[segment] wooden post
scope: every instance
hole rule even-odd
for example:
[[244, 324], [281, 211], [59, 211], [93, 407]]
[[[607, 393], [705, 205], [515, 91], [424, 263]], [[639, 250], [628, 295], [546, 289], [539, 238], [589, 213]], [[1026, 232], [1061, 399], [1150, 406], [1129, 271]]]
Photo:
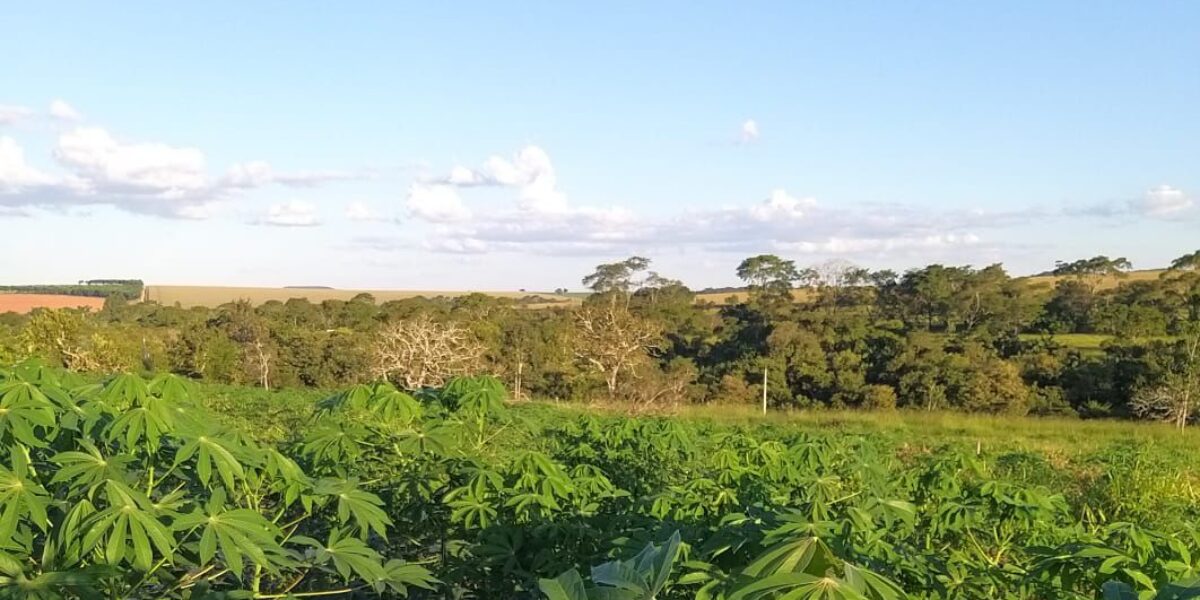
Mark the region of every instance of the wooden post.
[[762, 385], [762, 411], [765, 416], [767, 413], [767, 404], [768, 382], [768, 369], [764, 366]]

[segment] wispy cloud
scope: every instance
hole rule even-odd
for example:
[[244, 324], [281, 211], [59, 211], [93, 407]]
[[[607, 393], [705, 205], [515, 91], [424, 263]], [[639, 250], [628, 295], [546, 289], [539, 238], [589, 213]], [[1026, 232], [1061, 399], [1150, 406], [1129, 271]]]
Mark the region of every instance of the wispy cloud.
[[747, 119], [742, 124], [740, 130], [738, 139], [740, 143], [745, 144], [756, 142], [760, 137], [760, 131], [757, 121], [753, 119]]
[[255, 224], [283, 227], [312, 227], [320, 224], [316, 207], [312, 202], [293, 200], [285, 203], [277, 203], [270, 206], [266, 215]]
[[1082, 206], [1070, 207], [1064, 210], [1065, 214], [1075, 216], [1087, 216], [1105, 218], [1137, 218], [1142, 217], [1163, 220], [1185, 220], [1198, 216], [1196, 198], [1180, 189], [1164, 184], [1149, 189], [1139, 196], [1123, 200], [1103, 202]]
[[26, 120], [32, 117], [37, 113], [28, 107], [13, 105], [0, 105], [0, 125], [9, 125]]
[[68, 103], [60, 99], [54, 99], [49, 106], [48, 113], [51, 117], [62, 121], [75, 122], [83, 120], [83, 115]]

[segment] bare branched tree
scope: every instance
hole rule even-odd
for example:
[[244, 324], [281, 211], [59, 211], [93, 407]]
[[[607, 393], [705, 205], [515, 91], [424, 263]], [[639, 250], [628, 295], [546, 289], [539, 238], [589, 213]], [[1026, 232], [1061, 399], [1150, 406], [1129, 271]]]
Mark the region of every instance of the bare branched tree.
[[1185, 428], [1189, 421], [1200, 413], [1200, 331], [1180, 342], [1184, 344], [1184, 365], [1179, 369], [1168, 374], [1160, 385], [1143, 388], [1137, 391], [1131, 402], [1132, 409], [1139, 417], [1169, 422], [1181, 430]]
[[437, 323], [425, 314], [414, 318], [395, 321], [384, 326], [376, 335], [373, 341], [371, 356], [371, 372], [374, 377], [388, 379], [406, 389], [440, 386], [453, 377], [475, 373], [481, 368], [484, 348], [469, 331], [451, 323]]
[[603, 376], [610, 397], [615, 396], [623, 373], [629, 373], [648, 360], [652, 354], [660, 348], [662, 337], [658, 326], [633, 314], [622, 306], [609, 304], [585, 306], [576, 312], [573, 346], [575, 355], [586, 368]]

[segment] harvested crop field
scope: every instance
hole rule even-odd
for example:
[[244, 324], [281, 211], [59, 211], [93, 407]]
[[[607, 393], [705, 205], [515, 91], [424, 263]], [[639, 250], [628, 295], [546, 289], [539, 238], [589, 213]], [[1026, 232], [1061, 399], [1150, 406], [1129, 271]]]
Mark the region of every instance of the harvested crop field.
[[34, 308], [47, 308], [51, 309], [66, 308], [87, 308], [98, 310], [103, 307], [105, 299], [98, 297], [67, 295], [39, 294], [0, 293], [0, 313], [13, 312], [23, 314], [31, 312]]
[[[419, 297], [455, 297], [474, 293], [470, 291], [380, 290], [358, 290], [323, 288], [284, 288], [152, 285], [146, 286], [143, 299], [168, 306], [177, 304], [186, 308], [197, 306], [212, 307], [240, 300], [247, 300], [255, 306], [271, 301], [285, 302], [293, 298], [303, 298], [315, 304], [327, 300], [340, 300], [347, 301], [360, 294], [365, 293], [372, 295], [377, 303]], [[567, 296], [541, 292], [502, 291], [498, 292], [479, 292], [490, 296], [516, 299], [535, 298], [540, 301], [530, 303], [529, 307], [562, 306], [579, 301]]]

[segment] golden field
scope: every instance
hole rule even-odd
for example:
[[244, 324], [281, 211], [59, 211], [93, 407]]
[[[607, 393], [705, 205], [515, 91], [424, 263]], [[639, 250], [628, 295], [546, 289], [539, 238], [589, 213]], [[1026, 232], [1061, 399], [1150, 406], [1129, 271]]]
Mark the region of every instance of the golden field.
[[[169, 306], [177, 304], [186, 308], [197, 306], [213, 307], [240, 300], [246, 300], [255, 305], [260, 305], [270, 301], [284, 302], [293, 298], [304, 298], [316, 304], [326, 300], [340, 300], [347, 301], [362, 293], [371, 294], [377, 303], [419, 297], [456, 297], [475, 293], [470, 291], [388, 290], [363, 290], [316, 288], [225, 287], [211, 286], [147, 285], [142, 299]], [[498, 291], [479, 292], [496, 297], [519, 299], [533, 296], [545, 302], [531, 303], [530, 307], [552, 306], [577, 301], [571, 297], [542, 292]]]
[[[551, 292], [412, 290], [364, 290], [296, 287], [291, 288], [159, 285], [147, 285], [143, 299], [166, 305], [178, 304], [184, 307], [202, 306], [211, 307], [238, 300], [247, 300], [256, 306], [269, 301], [285, 301], [292, 298], [305, 298], [314, 303], [319, 303], [325, 300], [348, 300], [361, 293], [370, 293], [378, 303], [417, 297], [456, 297], [478, 292], [495, 297], [519, 299], [533, 296], [545, 301], [523, 304], [531, 308], [563, 306], [579, 302], [586, 294], [556, 294]], [[1129, 272], [1123, 277], [1104, 276], [1095, 279], [1094, 284], [1097, 290], [1111, 289], [1125, 283], [1157, 279], [1164, 270], [1142, 270]], [[726, 305], [731, 297], [740, 302], [747, 299], [749, 293], [744, 290], [696, 294], [696, 302], [708, 302], [719, 306]], [[1037, 290], [1050, 291], [1058, 281], [1066, 277], [1048, 276], [1029, 276], [1021, 279]], [[791, 293], [796, 300], [806, 300], [812, 295], [812, 289], [798, 288]]]

